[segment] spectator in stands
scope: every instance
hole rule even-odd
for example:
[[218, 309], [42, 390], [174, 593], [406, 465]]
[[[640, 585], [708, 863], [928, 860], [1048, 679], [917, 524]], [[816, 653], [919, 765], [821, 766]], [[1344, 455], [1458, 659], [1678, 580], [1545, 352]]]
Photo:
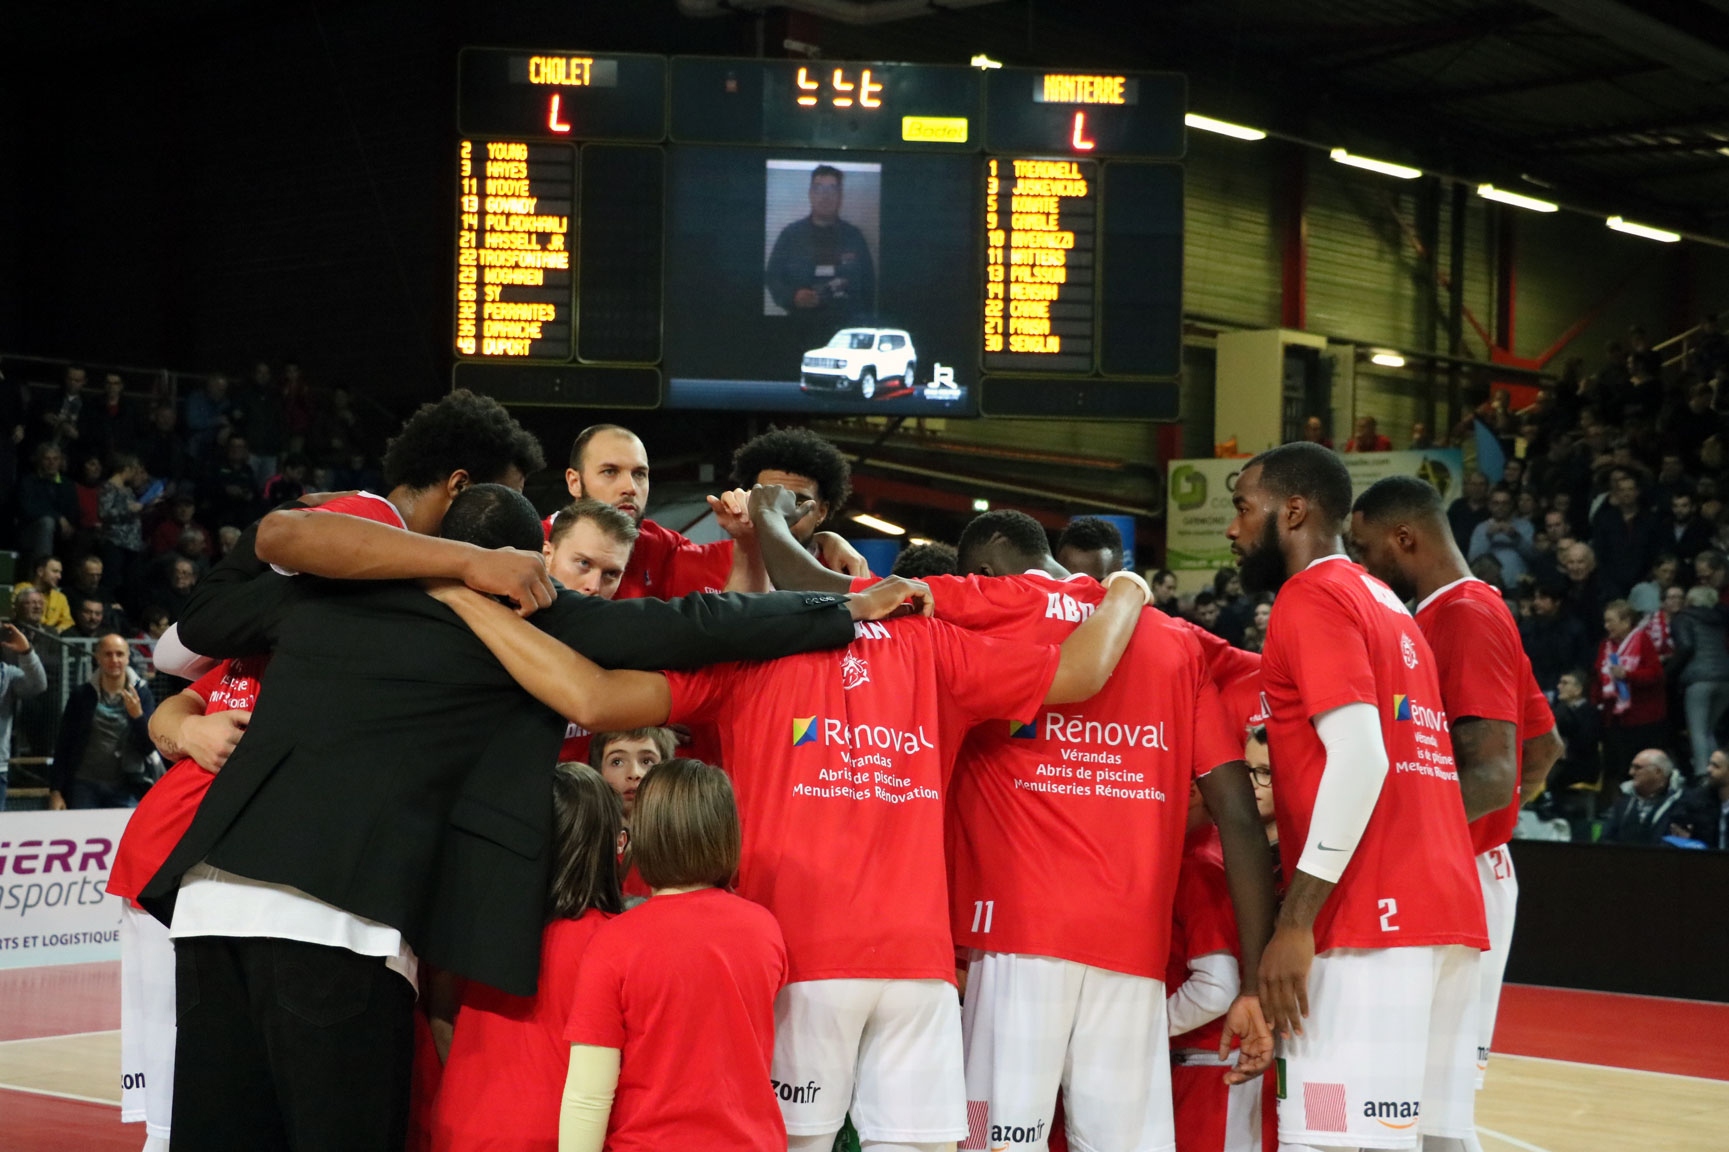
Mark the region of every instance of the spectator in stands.
[[189, 456], [181, 433], [177, 427], [177, 415], [173, 405], [165, 402], [156, 405], [151, 411], [148, 425], [138, 436], [137, 453], [146, 469], [152, 476], [172, 482], [182, 480], [192, 474], [193, 462]]
[[119, 607], [113, 584], [106, 576], [105, 565], [99, 555], [87, 554], [73, 563], [67, 589], [68, 601], [74, 603], [86, 599], [99, 599], [111, 610]]
[[1602, 615], [1605, 605], [1613, 598], [1607, 594], [1598, 572], [1595, 551], [1589, 544], [1577, 542], [1567, 547], [1562, 556], [1562, 565], [1567, 581], [1562, 608], [1580, 621], [1589, 640], [1594, 644], [1602, 638]]
[[1504, 484], [1495, 486], [1488, 499], [1489, 516], [1474, 528], [1465, 555], [1472, 561], [1491, 554], [1500, 566], [1503, 579], [1500, 586], [1505, 589], [1513, 588], [1522, 579], [1535, 552], [1533, 545], [1534, 531], [1531, 522], [1515, 516], [1515, 499], [1511, 490]]
[[1612, 472], [1608, 499], [1592, 518], [1592, 544], [1606, 592], [1615, 597], [1625, 596], [1654, 562], [1660, 545], [1660, 527], [1653, 513], [1642, 506], [1639, 478], [1629, 470], [1617, 469]]
[[31, 585], [23, 585], [14, 598], [12, 610], [14, 621], [42, 662], [49, 684], [57, 690], [17, 701], [14, 754], [47, 757], [53, 751], [54, 733], [60, 709], [58, 686], [62, 683], [63, 646], [58, 630], [43, 625], [42, 618], [45, 602], [44, 596]]
[[1729, 342], [1719, 330], [1717, 318], [1714, 314], [1708, 314], [1702, 318], [1690, 343], [1691, 368], [1701, 380], [1709, 381], [1722, 368], [1729, 367]]
[[297, 500], [307, 492], [305, 481], [308, 469], [308, 461], [303, 455], [292, 453], [282, 458], [282, 471], [270, 476], [263, 487], [263, 504], [267, 509], [292, 500]]
[[[1647, 615], [1640, 626], [1649, 636], [1660, 660], [1664, 662], [1666, 670], [1675, 650], [1673, 627], [1674, 621], [1685, 607], [1686, 590], [1678, 585], [1670, 585], [1665, 591], [1657, 609]], [[1677, 714], [1672, 706], [1671, 713]]]
[[26, 589], [34, 589], [45, 599], [41, 622], [43, 626], [58, 632], [70, 627], [73, 621], [70, 605], [64, 593], [60, 590], [63, 574], [63, 562], [53, 555], [44, 555], [35, 562], [32, 581], [19, 583], [15, 587], [15, 598]]
[[1560, 555], [1563, 544], [1571, 541], [1570, 532], [1564, 512], [1551, 508], [1542, 513], [1540, 525], [1532, 538], [1532, 554], [1528, 567], [1528, 573], [1536, 583], [1553, 583], [1564, 579]]
[[78, 514], [75, 524], [76, 531], [74, 537], [78, 547], [86, 546], [95, 539], [100, 528], [101, 520], [99, 501], [105, 475], [102, 459], [89, 455], [79, 457], [73, 488], [78, 506]]
[[1681, 798], [1681, 784], [1669, 756], [1659, 748], [1644, 748], [1633, 758], [1631, 777], [1620, 784], [1620, 793], [1603, 825], [1600, 842], [1650, 846], [1660, 845], [1664, 836], [1670, 835], [1670, 814]]
[[246, 440], [239, 435], [229, 437], [222, 449], [220, 462], [214, 464], [206, 475], [202, 504], [209, 523], [249, 525], [260, 514], [259, 490]]
[[1498, 559], [1492, 553], [1486, 553], [1471, 561], [1469, 568], [1472, 575], [1492, 587], [1506, 598], [1511, 590], [1505, 578], [1503, 569]]
[[136, 609], [144, 578], [146, 554], [142, 523], [144, 507], [139, 498], [150, 479], [137, 456], [118, 452], [112, 459], [112, 472], [100, 495], [101, 525], [100, 540], [101, 556], [110, 580], [118, 590], [121, 600], [130, 609]]
[[111, 609], [105, 598], [97, 596], [80, 596], [73, 599], [73, 625], [62, 633], [63, 639], [94, 641], [106, 634], [118, 630], [111, 625], [119, 622], [110, 620]]
[[33, 585], [23, 584], [14, 592], [12, 611], [14, 619], [25, 632], [33, 647], [46, 638], [58, 637], [60, 632], [44, 623], [46, 599]]
[[1074, 518], [1059, 536], [1054, 553], [1058, 563], [1073, 573], [1083, 573], [1101, 581], [1111, 572], [1122, 568], [1124, 560], [1123, 540], [1120, 531], [1111, 521], [1099, 517], [1088, 516]]
[[81, 414], [79, 442], [82, 449], [105, 460], [115, 453], [132, 450], [139, 433], [137, 411], [131, 399], [125, 395], [123, 378], [117, 373], [109, 372], [104, 377], [102, 397], [96, 402], [85, 405]]
[[1673, 620], [1674, 653], [1665, 666], [1667, 676], [1679, 682], [1694, 775], [1701, 775], [1717, 742], [1715, 734], [1721, 718], [1729, 708], [1729, 638], [1716, 589], [1700, 585], [1685, 593], [1685, 605]]
[[171, 503], [169, 516], [154, 527], [149, 539], [149, 549], [152, 556], [160, 556], [177, 548], [184, 533], [190, 528], [195, 528], [208, 539], [208, 534], [201, 523], [195, 519], [196, 502], [191, 495], [183, 494], [176, 496]]
[[1219, 609], [1217, 632], [1231, 644], [1241, 647], [1244, 631], [1254, 616], [1255, 606], [1254, 600], [1245, 594], [1238, 569], [1234, 567], [1221, 568], [1215, 575], [1214, 592]]
[[1341, 451], [1348, 453], [1392, 451], [1392, 446], [1390, 439], [1378, 433], [1376, 417], [1365, 415], [1357, 418], [1355, 425], [1355, 433]]
[[213, 374], [206, 380], [203, 388], [193, 392], [186, 398], [184, 406], [184, 424], [188, 454], [195, 460], [202, 461], [213, 457], [215, 447], [231, 430], [230, 414], [229, 383], [226, 377], [220, 374]]
[[242, 534], [242, 529], [233, 525], [224, 525], [218, 529], [215, 559], [219, 561], [227, 557], [239, 541]]
[[9, 759], [11, 754], [13, 717], [19, 702], [40, 695], [48, 688], [45, 670], [27, 635], [10, 622], [0, 622], [0, 652], [5, 654], [5, 661], [0, 663], [0, 811], [4, 811], [9, 784]]
[[1309, 416], [1305, 421], [1302, 439], [1309, 442], [1317, 443], [1329, 449], [1333, 448], [1333, 443], [1326, 433], [1325, 424], [1319, 416]]
[[1631, 325], [1628, 330], [1627, 349], [1628, 362], [1627, 367], [1630, 375], [1636, 371], [1641, 372], [1651, 377], [1661, 377], [1662, 364], [1660, 355], [1652, 349], [1649, 339], [1641, 325]]
[[1667, 702], [1662, 665], [1648, 633], [1635, 627], [1635, 615], [1626, 600], [1615, 600], [1605, 607], [1603, 617], [1606, 635], [1597, 652], [1597, 701], [1604, 718], [1603, 745], [1607, 785], [1618, 785], [1626, 776], [1631, 761], [1639, 749], [1657, 745], [1667, 740]]
[[1672, 830], [1704, 843], [1710, 850], [1729, 851], [1729, 751], [1719, 748], [1710, 754], [1706, 773], [1698, 786], [1684, 795], [1681, 801], [1671, 812]]
[[1690, 491], [1678, 491], [1669, 500], [1669, 516], [1660, 537], [1664, 549], [1671, 552], [1690, 568], [1697, 556], [1711, 546], [1712, 526], [1700, 518], [1694, 494]]
[[262, 363], [255, 367], [248, 392], [236, 417], [238, 429], [245, 437], [252, 453], [256, 482], [265, 487], [277, 470], [289, 436], [287, 404], [281, 387], [270, 371], [268, 364]]
[[1153, 606], [1170, 615], [1176, 615], [1179, 599], [1177, 578], [1174, 572], [1162, 568], [1152, 573], [1149, 583], [1153, 594]]
[[56, 541], [70, 541], [80, 514], [74, 486], [62, 473], [65, 461], [63, 452], [57, 443], [49, 441], [37, 446], [34, 471], [19, 481], [17, 498], [20, 546], [26, 554], [39, 558], [54, 553]]
[[1578, 669], [1570, 669], [1560, 675], [1551, 708], [1556, 721], [1556, 730], [1563, 742], [1562, 755], [1551, 770], [1546, 784], [1559, 813], [1570, 821], [1574, 840], [1589, 840], [1588, 822], [1594, 815], [1595, 801], [1601, 789], [1602, 763], [1599, 750], [1602, 717], [1587, 695], [1588, 674]]
[[1723, 552], [1713, 548], [1701, 553], [1695, 559], [1694, 567], [1696, 582], [1714, 588], [1722, 597], [1729, 582], [1729, 560]]
[[1476, 526], [1489, 518], [1489, 507], [1490, 481], [1484, 473], [1476, 471], [1466, 475], [1463, 484], [1463, 496], [1452, 503], [1448, 510], [1448, 521], [1461, 552], [1468, 552]]
[[168, 570], [168, 581], [166, 586], [155, 591], [152, 598], [167, 610], [173, 620], [178, 620], [189, 602], [192, 591], [198, 580], [198, 571], [193, 561], [183, 556], [176, 556]]
[[924, 579], [930, 576], [959, 574], [957, 550], [951, 545], [937, 542], [911, 545], [901, 551], [891, 569], [891, 574], [911, 579]]
[[371, 463], [366, 451], [351, 450], [346, 460], [346, 465], [335, 469], [331, 479], [331, 490], [352, 490], [379, 491], [382, 486], [381, 474]]
[[144, 763], [153, 750], [146, 726], [156, 704], [149, 688], [129, 663], [130, 649], [123, 636], [109, 632], [98, 639], [90, 680], [74, 689], [67, 702], [55, 751], [49, 803], [50, 809], [135, 807], [148, 781]]
[[133, 637], [133, 650], [143, 660], [144, 674], [147, 678], [157, 676], [153, 663], [154, 645], [167, 630], [172, 621], [169, 611], [161, 605], [153, 604], [144, 609], [141, 616], [142, 624], [140, 629]]
[[1673, 553], [1667, 552], [1660, 554], [1644, 580], [1634, 586], [1628, 597], [1629, 602], [1637, 613], [1648, 614], [1658, 611], [1662, 606], [1666, 591], [1677, 584], [1681, 570], [1679, 560]]
[[76, 365], [68, 365], [64, 371], [62, 386], [52, 404], [42, 412], [40, 417], [43, 442], [76, 443], [80, 435], [79, 426], [87, 378], [86, 368]]
[[1411, 425], [1409, 448], [1413, 450], [1426, 450], [1434, 447], [1432, 436], [1428, 423], [1421, 421], [1416, 421]]
[[1215, 593], [1207, 588], [1195, 594], [1192, 610], [1189, 616], [1191, 621], [1207, 632], [1218, 635], [1218, 624], [1220, 609]]

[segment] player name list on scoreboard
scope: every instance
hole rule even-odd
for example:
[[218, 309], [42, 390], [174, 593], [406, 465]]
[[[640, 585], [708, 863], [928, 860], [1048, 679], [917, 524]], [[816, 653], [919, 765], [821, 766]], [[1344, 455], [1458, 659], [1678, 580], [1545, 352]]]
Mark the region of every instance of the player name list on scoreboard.
[[1094, 335], [1097, 165], [1089, 160], [991, 158], [988, 162], [985, 205], [986, 259], [983, 310], [984, 367], [995, 369], [1091, 372], [1094, 361]]
[[568, 145], [463, 139], [459, 147], [459, 178], [455, 348], [459, 356], [481, 358], [568, 360], [573, 353], [573, 227], [577, 152]]

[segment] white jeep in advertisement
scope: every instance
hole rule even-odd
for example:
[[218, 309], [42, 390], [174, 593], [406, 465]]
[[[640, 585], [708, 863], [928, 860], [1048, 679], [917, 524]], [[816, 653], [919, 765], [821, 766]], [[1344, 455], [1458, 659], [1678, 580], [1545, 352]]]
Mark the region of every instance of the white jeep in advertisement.
[[876, 397], [883, 381], [897, 381], [896, 392], [903, 392], [915, 386], [917, 358], [910, 336], [904, 329], [846, 328], [837, 332], [825, 346], [807, 351], [802, 358], [801, 391], [853, 392], [866, 401]]

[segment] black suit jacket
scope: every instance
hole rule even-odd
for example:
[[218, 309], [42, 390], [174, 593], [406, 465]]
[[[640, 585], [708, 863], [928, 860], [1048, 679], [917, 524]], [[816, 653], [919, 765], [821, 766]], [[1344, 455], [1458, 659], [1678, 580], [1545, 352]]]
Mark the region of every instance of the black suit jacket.
[[[267, 573], [247, 580], [248, 548], [201, 586], [180, 625], [183, 641], [210, 656], [235, 656], [275, 649], [248, 732], [211, 787], [185, 837], [144, 891], [145, 905], [166, 921], [182, 874], [200, 860], [246, 877], [292, 886], [354, 914], [397, 928], [417, 954], [433, 964], [520, 995], [534, 991], [549, 874], [550, 777], [566, 722], [523, 692], [456, 615], [412, 585], [332, 582]], [[680, 601], [636, 600], [609, 602], [565, 592], [532, 621], [601, 665], [651, 670], [766, 658], [850, 642], [854, 628], [842, 598], [823, 594], [695, 595]]]

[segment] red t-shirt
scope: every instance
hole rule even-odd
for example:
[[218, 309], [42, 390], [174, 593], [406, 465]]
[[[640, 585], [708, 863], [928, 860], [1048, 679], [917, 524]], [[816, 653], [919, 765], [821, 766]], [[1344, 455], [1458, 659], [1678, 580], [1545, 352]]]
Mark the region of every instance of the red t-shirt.
[[[1663, 670], [1655, 644], [1647, 630], [1635, 627], [1619, 645], [1605, 637], [1600, 643], [1596, 657], [1598, 689], [1597, 701], [1605, 727], [1624, 727], [1660, 723], [1665, 719], [1667, 704]], [[1620, 704], [1615, 680], [1610, 674], [1612, 654], [1626, 670], [1625, 684], [1629, 687], [1629, 702]]]
[[[644, 518], [614, 599], [644, 598], [677, 599], [693, 592], [723, 592], [731, 575], [733, 560], [733, 540], [725, 539], [704, 544], [694, 543], [677, 532]], [[557, 517], [555, 513], [543, 520], [543, 533], [550, 539], [553, 524]]]
[[1266, 724], [1270, 716], [1270, 708], [1257, 662], [1255, 670], [1248, 674], [1239, 676], [1220, 688], [1219, 696], [1226, 720], [1233, 735], [1239, 736], [1246, 745], [1248, 733]]
[[1261, 670], [1272, 713], [1268, 724], [1281, 855], [1288, 883], [1303, 851], [1327, 755], [1312, 722], [1315, 717], [1347, 704], [1368, 703], [1377, 709], [1390, 766], [1377, 804], [1352, 859], [1318, 915], [1314, 929], [1317, 952], [1337, 947], [1370, 948], [1458, 944], [1482, 948], [1487, 946], [1485, 914], [1458, 783], [1435, 657], [1408, 611], [1391, 590], [1342, 555], [1318, 561], [1283, 584], [1274, 606]]
[[[183, 837], [214, 777], [187, 757], [176, 764], [149, 789], [130, 818], [115, 857], [107, 891], [133, 901]], [[206, 701], [205, 714], [233, 710], [254, 709], [269, 655], [223, 662], [190, 687]], [[396, 527], [407, 527], [394, 505], [382, 497], [363, 492], [337, 498], [313, 510], [351, 515]]]
[[574, 1002], [579, 969], [595, 935], [611, 917], [592, 909], [579, 918], [554, 921], [543, 933], [539, 982], [534, 997], [513, 996], [475, 981], [467, 981], [433, 1116], [433, 1152], [557, 1152], [560, 1103], [569, 1065], [569, 1045], [563, 1036]]
[[[188, 757], [181, 759], [146, 792], [129, 819], [116, 852], [106, 889], [110, 893], [134, 901], [167, 859], [191, 823], [198, 807], [216, 776]], [[204, 715], [234, 710], [250, 710], [255, 706], [261, 685], [260, 679], [270, 659], [268, 655], [223, 661], [188, 688], [205, 701]]]
[[[1221, 841], [1216, 827], [1207, 824], [1186, 838], [1176, 891], [1168, 962], [1164, 975], [1166, 994], [1171, 995], [1189, 979], [1189, 962], [1205, 955], [1225, 953], [1240, 960], [1240, 943], [1224, 865]], [[1170, 1039], [1171, 1049], [1199, 1049], [1216, 1052], [1223, 1032], [1223, 1017]]]
[[[965, 739], [950, 797], [951, 923], [956, 946], [1053, 957], [1150, 978], [1162, 976], [1169, 948], [1165, 932], [1178, 875], [1191, 780], [1242, 755], [1222, 720], [1215, 690], [1198, 643], [1162, 613], [1148, 609], [1107, 687], [1083, 704], [1045, 706], [1031, 725], [1002, 719], [977, 727]], [[1061, 644], [1105, 597], [1103, 586], [1086, 576], [1063, 581], [1039, 573], [1020, 576], [949, 578], [930, 582], [946, 619], [973, 631], [1049, 644]]]
[[758, 1152], [784, 1152], [787, 1138], [770, 1072], [774, 1043], [774, 1000], [787, 979], [787, 950], [774, 917], [760, 906], [713, 888], [654, 898], [603, 926], [584, 957], [564, 1035], [567, 1042], [621, 1050], [620, 1075], [608, 1125], [607, 1152], [663, 1152], [668, 1149], [723, 1149]]
[[[1444, 707], [1452, 722], [1468, 717], [1512, 723], [1516, 726], [1516, 754], [1522, 763], [1522, 743], [1555, 727], [1553, 717], [1535, 681], [1517, 627], [1500, 593], [1473, 576], [1444, 587], [1419, 605], [1415, 619], [1436, 656]], [[1480, 854], [1510, 842], [1522, 804], [1517, 777], [1509, 804], [1470, 823], [1474, 852]]]
[[1006, 717], [1032, 724], [1054, 679], [1060, 656], [1056, 648], [982, 637], [938, 621], [916, 618], [856, 624], [854, 641], [843, 649], [812, 652], [771, 661], [669, 673], [673, 720], [717, 724], [725, 762], [736, 784], [744, 834], [739, 893], [771, 909], [785, 931], [793, 981], [840, 978], [955, 979], [943, 847], [943, 803], [948, 775], [967, 729], [986, 720]]

